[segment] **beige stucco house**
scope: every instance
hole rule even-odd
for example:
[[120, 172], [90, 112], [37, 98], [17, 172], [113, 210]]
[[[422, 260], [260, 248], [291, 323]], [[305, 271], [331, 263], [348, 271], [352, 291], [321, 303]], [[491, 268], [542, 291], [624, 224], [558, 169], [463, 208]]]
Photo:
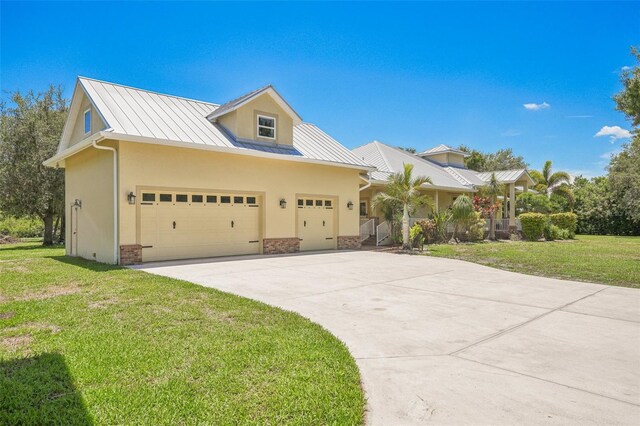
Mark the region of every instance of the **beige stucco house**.
[[367, 173], [374, 169], [365, 161], [312, 124], [305, 123], [292, 107], [269, 85], [222, 105], [172, 96], [86, 78], [78, 78], [68, 116], [57, 154], [45, 162], [47, 166], [65, 168], [66, 218], [66, 254], [109, 263], [127, 264], [148, 261], [243, 254], [282, 253], [321, 249], [355, 248], [360, 245], [358, 204]]
[[528, 191], [533, 181], [526, 169], [521, 169], [481, 173], [465, 168], [464, 159], [468, 154], [457, 149], [442, 144], [428, 150], [414, 154], [402, 149], [388, 145], [377, 140], [356, 148], [352, 152], [361, 160], [376, 167], [376, 170], [369, 173], [369, 183], [361, 188], [359, 209], [361, 228], [360, 232], [362, 240], [375, 237], [377, 243], [390, 242], [389, 236], [390, 228], [386, 225], [380, 208], [371, 204], [376, 195], [384, 190], [390, 176], [394, 173], [401, 173], [405, 164], [413, 164], [413, 176], [428, 176], [433, 183], [423, 185], [423, 193], [431, 197], [433, 207], [422, 207], [411, 213], [414, 218], [425, 218], [430, 214], [450, 207], [457, 196], [464, 194], [471, 196], [490, 180], [492, 174], [495, 173], [497, 180], [505, 186], [505, 195], [501, 197], [503, 201], [503, 210], [499, 215], [498, 229], [506, 231], [518, 228], [515, 213], [515, 197], [519, 193]]

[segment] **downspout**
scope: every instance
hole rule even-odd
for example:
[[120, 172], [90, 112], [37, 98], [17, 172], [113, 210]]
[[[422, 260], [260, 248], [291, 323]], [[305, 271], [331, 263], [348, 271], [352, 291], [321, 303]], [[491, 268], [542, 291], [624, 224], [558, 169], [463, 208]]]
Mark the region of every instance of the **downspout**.
[[368, 183], [364, 186], [359, 189], [359, 191], [362, 191], [368, 188], [372, 185], [371, 179], [370, 172], [367, 172], [367, 181]]
[[117, 184], [118, 178], [118, 172], [117, 151], [115, 148], [97, 145], [98, 142], [105, 138], [101, 137], [92, 142], [92, 146], [97, 149], [102, 150], [111, 151], [113, 154], [113, 203], [114, 207], [113, 216], [113, 253], [115, 264], [119, 264], [118, 247], [118, 188]]

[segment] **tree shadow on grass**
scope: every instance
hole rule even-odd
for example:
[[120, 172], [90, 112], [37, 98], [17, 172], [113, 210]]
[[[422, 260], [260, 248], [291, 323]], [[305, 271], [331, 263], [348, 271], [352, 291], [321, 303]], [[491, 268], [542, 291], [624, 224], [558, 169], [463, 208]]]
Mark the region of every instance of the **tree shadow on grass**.
[[45, 353], [36, 356], [6, 361], [0, 361], [0, 424], [6, 425], [27, 424], [52, 424], [91, 425], [92, 421], [86, 409], [83, 399], [74, 385], [63, 356], [57, 353]]

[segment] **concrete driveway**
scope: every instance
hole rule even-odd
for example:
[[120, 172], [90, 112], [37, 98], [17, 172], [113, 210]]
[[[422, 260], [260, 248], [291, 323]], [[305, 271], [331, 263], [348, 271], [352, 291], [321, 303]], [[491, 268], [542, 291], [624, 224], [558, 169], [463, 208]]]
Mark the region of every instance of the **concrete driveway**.
[[254, 299], [297, 312], [324, 326], [347, 344], [361, 371], [368, 402], [368, 423], [374, 425], [447, 424], [640, 424], [640, 290], [527, 276], [454, 260], [363, 251], [358, 252], [329, 252], [289, 256], [229, 258], [147, 264], [136, 267], [147, 272], [182, 279]]

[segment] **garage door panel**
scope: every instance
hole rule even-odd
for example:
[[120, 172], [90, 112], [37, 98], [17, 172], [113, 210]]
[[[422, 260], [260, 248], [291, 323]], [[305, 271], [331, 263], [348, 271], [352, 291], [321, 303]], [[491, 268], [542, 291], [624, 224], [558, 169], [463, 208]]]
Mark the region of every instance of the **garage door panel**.
[[[195, 198], [200, 202], [193, 202], [194, 198], [191, 194], [186, 194], [188, 202], [176, 202], [178, 192], [172, 192], [171, 202], [156, 202], [141, 205], [140, 215], [141, 241], [143, 248], [143, 261], [248, 254], [256, 254], [260, 252], [260, 228], [260, 209], [257, 196], [241, 196], [199, 193]], [[233, 201], [244, 202], [249, 199], [257, 203], [252, 206], [238, 203], [233, 205]], [[157, 192], [155, 199], [162, 200]], [[163, 194], [171, 193], [166, 190]], [[169, 199], [167, 195], [163, 199]], [[185, 200], [184, 196], [179, 198]]]

